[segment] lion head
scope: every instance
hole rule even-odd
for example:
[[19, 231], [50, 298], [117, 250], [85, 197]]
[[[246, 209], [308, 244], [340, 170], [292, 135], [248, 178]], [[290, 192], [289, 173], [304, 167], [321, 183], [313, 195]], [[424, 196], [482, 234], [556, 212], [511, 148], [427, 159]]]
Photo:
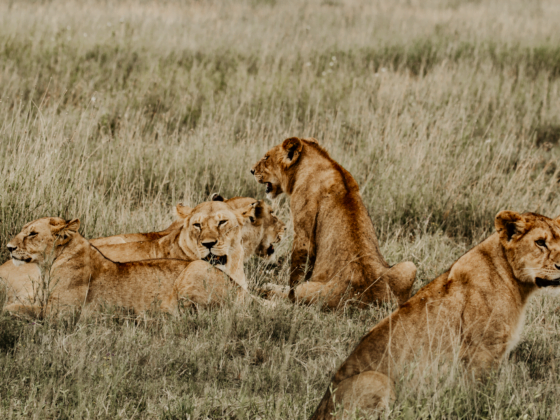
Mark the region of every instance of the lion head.
[[217, 194], [213, 194], [211, 198], [214, 201], [224, 201], [234, 209], [245, 208], [250, 205], [254, 205], [254, 216], [250, 216], [242, 228], [243, 244], [246, 259], [249, 259], [251, 255], [255, 254], [269, 263], [276, 262], [276, 254], [274, 245], [280, 242], [285, 234], [286, 228], [285, 224], [275, 215], [272, 207], [262, 200], [258, 200], [248, 197], [236, 197], [226, 200], [221, 196]]
[[282, 144], [273, 147], [252, 168], [251, 172], [259, 183], [265, 184], [268, 199], [274, 199], [284, 192], [290, 180], [290, 171], [296, 164], [303, 150], [306, 145], [318, 145], [317, 140], [311, 138], [307, 139], [300, 139], [296, 137], [286, 139]]
[[540, 288], [551, 287], [560, 287], [560, 217], [554, 220], [544, 216], [532, 213], [521, 214], [511, 211], [502, 211], [495, 217], [495, 226], [499, 236], [500, 242], [504, 249], [509, 263], [516, 278], [523, 283], [534, 284]]
[[14, 265], [19, 266], [26, 263], [34, 263], [41, 264], [45, 262], [47, 258], [56, 258], [59, 249], [64, 245], [68, 243], [74, 234], [78, 231], [80, 224], [78, 219], [67, 221], [57, 217], [47, 217], [36, 220], [25, 225], [22, 229], [7, 245], [9, 251]]
[[244, 288], [248, 288], [243, 270], [244, 252], [242, 242], [242, 228], [245, 222], [255, 215], [255, 202], [238, 209], [234, 209], [225, 202], [215, 201], [200, 203], [193, 209], [179, 204], [176, 209], [177, 214], [183, 221], [183, 228], [180, 234], [179, 243], [183, 250], [190, 250], [194, 259], [206, 261], [223, 271]]

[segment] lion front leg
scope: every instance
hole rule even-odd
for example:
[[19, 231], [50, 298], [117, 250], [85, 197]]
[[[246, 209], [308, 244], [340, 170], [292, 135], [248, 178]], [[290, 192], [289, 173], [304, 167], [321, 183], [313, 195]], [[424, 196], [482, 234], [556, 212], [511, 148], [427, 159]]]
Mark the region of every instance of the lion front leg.
[[[228, 296], [232, 294], [237, 297], [241, 297], [245, 292], [232, 281], [226, 274], [203, 261], [194, 261], [184, 270], [175, 282], [175, 294], [179, 304], [190, 306], [191, 305], [214, 306], [223, 304]], [[170, 305], [164, 303], [162, 306], [166, 311]]]
[[299, 236], [294, 238], [294, 242], [291, 256], [290, 277], [289, 284], [291, 289], [295, 288], [299, 284], [310, 279], [312, 275], [314, 262], [315, 262], [315, 248], [312, 242]]

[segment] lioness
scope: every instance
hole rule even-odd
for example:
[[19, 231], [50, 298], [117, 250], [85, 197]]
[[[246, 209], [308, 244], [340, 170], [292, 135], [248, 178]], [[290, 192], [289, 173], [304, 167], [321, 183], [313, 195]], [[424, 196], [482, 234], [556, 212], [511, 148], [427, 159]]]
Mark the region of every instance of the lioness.
[[[229, 291], [243, 295], [243, 289], [238, 287], [224, 274], [204, 261], [188, 261], [168, 259], [153, 260], [125, 263], [116, 263], [108, 259], [77, 232], [80, 224], [78, 218], [68, 222], [56, 217], [46, 217], [27, 224], [17, 236], [7, 245], [15, 264], [32, 263], [45, 266], [51, 258], [50, 281], [44, 289], [19, 287], [7, 281], [8, 297], [6, 311], [36, 315], [79, 306], [107, 304], [129, 308], [138, 312], [154, 307], [172, 313], [177, 312], [181, 300], [187, 304], [195, 303], [204, 305], [218, 303]], [[206, 226], [200, 225], [197, 246], [206, 247]], [[42, 295], [47, 307], [40, 307]], [[238, 228], [238, 243], [242, 239]]]
[[251, 223], [251, 219], [255, 220], [255, 211], [259, 203], [253, 199], [237, 210], [233, 210], [228, 203], [217, 201], [203, 202], [193, 209], [187, 206], [177, 205], [176, 210], [178, 217], [182, 221], [182, 225], [167, 235], [155, 241], [132, 242], [123, 244], [99, 246], [97, 248], [102, 254], [113, 261], [122, 262], [138, 261], [147, 259], [170, 258], [194, 261], [199, 260], [207, 261], [226, 273], [243, 288], [247, 291], [247, 284], [243, 268], [244, 254], [242, 243], [242, 227], [244, 223]]
[[454, 351], [465, 363], [467, 368], [478, 374], [497, 365], [516, 344], [523, 326], [525, 308], [530, 296], [538, 289], [558, 290], [560, 285], [560, 218], [555, 220], [533, 213], [520, 214], [512, 211], [502, 211], [495, 218], [496, 232], [457, 260], [449, 270], [424, 287], [391, 315], [372, 328], [338, 370], [312, 418], [314, 420], [331, 418], [336, 405], [341, 404], [345, 410], [353, 410], [357, 407], [366, 410], [386, 406], [394, 399], [393, 382], [407, 365], [417, 364], [419, 369], [426, 369], [431, 364], [436, 366], [438, 358], [450, 359]]
[[[360, 306], [388, 300], [392, 291], [401, 305], [407, 300], [416, 274], [416, 266], [411, 262], [402, 262], [390, 268], [381, 254], [372, 222], [362, 201], [358, 186], [351, 174], [334, 161], [315, 139], [300, 139], [295, 137], [287, 139], [267, 152], [263, 158], [255, 164], [251, 171], [259, 183], [265, 184], [268, 197], [273, 199], [283, 192], [291, 197], [290, 203], [294, 229], [294, 238], [291, 256], [290, 298], [307, 303], [321, 301], [326, 308], [338, 308], [349, 302]], [[271, 294], [287, 295], [276, 286], [269, 285]]]
[[[262, 200], [256, 200], [250, 197], [236, 197], [229, 199], [225, 199], [221, 196], [217, 194], [213, 194], [210, 201], [222, 201], [226, 203], [233, 209], [239, 209], [247, 206], [252, 203], [258, 203], [255, 208], [255, 215], [250, 219], [250, 223], [244, 223], [242, 231], [245, 260], [248, 260], [251, 256], [255, 254], [270, 263], [275, 261], [276, 257], [274, 245], [282, 240], [285, 230], [285, 224], [273, 214], [272, 208]], [[91, 239], [90, 242], [95, 246], [113, 245], [132, 242], [149, 241], [158, 240], [174, 231], [182, 226], [183, 220], [180, 214], [176, 213], [177, 219], [165, 230], [158, 232], [124, 234], [101, 238]]]
[[[149, 258], [161, 258], [198, 259], [194, 249], [182, 249], [178, 244], [179, 236], [185, 220], [184, 216], [189, 214], [188, 208], [178, 205], [176, 209], [177, 220], [172, 223], [165, 231], [149, 233], [128, 234], [90, 240], [92, 244], [100, 249], [110, 258], [120, 262], [133, 261]], [[277, 256], [273, 245], [281, 241], [285, 231], [285, 224], [273, 214], [271, 207], [262, 200], [258, 200], [248, 197], [238, 197], [226, 200], [215, 194], [211, 201], [224, 201], [232, 210], [247, 209], [253, 203], [255, 208], [251, 214], [247, 213], [248, 220], [244, 222], [242, 229], [242, 240], [245, 261], [254, 253], [268, 262], [273, 262]], [[11, 258], [0, 266], [0, 278], [7, 280], [14, 286], [28, 288], [38, 281], [40, 274], [37, 265], [32, 263], [21, 266], [15, 266]], [[141, 241], [148, 242], [140, 245], [105, 246], [113, 244], [128, 244]], [[188, 246], [187, 242], [183, 242], [183, 246]], [[234, 270], [225, 271], [232, 274]]]

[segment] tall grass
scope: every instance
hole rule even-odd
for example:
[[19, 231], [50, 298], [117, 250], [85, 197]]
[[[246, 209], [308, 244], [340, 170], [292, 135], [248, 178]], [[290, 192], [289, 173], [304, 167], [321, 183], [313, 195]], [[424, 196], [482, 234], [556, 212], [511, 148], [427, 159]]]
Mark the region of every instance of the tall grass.
[[[316, 137], [357, 179], [381, 241], [383, 253], [392, 264], [408, 258], [419, 266], [418, 289], [493, 230], [493, 216], [500, 210], [535, 211], [551, 216], [560, 215], [560, 47], [560, 9], [554, 1], [413, 1], [315, 0], [301, 3], [294, 0], [66, 2], [55, 0], [0, 3], [0, 258], [7, 259], [5, 244], [29, 221], [45, 215], [81, 218], [85, 237], [164, 228], [172, 219], [171, 206], [180, 201], [195, 205], [212, 194], [264, 196], [263, 188], [253, 181], [248, 169], [269, 147], [292, 135]], [[93, 319], [72, 318], [32, 323], [3, 316], [0, 320], [1, 418], [304, 418], [312, 412], [337, 365], [344, 359], [360, 337], [392, 308], [329, 314], [281, 303], [275, 309], [229, 305], [219, 310], [191, 312], [176, 320], [152, 313], [137, 321], [108, 310]], [[491, 382], [475, 385], [458, 373], [446, 378], [428, 378], [417, 387], [403, 382], [390, 418], [558, 418], [558, 301], [540, 296], [530, 307], [523, 340]], [[253, 284], [269, 281], [287, 283], [287, 257], [277, 269], [253, 261], [245, 268]], [[288, 202], [281, 200], [277, 211], [289, 222]], [[287, 255], [292, 240], [289, 236], [279, 251]]]

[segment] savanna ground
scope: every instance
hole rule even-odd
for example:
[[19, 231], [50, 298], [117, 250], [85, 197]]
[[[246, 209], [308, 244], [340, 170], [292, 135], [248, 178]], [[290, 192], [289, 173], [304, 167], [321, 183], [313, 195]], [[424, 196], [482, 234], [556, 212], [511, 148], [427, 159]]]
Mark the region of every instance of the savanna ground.
[[[533, 0], [475, 1], [268, 0], [208, 1], [3, 1], [0, 8], [0, 258], [8, 259], [5, 245], [28, 221], [47, 215], [81, 219], [84, 237], [163, 229], [172, 220], [171, 207], [180, 200], [193, 206], [213, 193], [264, 197], [264, 189], [253, 180], [248, 169], [271, 146], [292, 135], [315, 137], [357, 178], [388, 262], [413, 260], [419, 268], [416, 290], [447, 268], [459, 256], [493, 231], [493, 218], [499, 210], [536, 211], [552, 217], [560, 214], [560, 39], [558, 2]], [[365, 332], [390, 311], [389, 307], [336, 314], [280, 303], [273, 310], [255, 304], [189, 312], [175, 320], [154, 312], [135, 320], [109, 308], [94, 318], [70, 317], [31, 322], [0, 314], [0, 418], [229, 418], [304, 419], [312, 413], [333, 372]], [[443, 376], [398, 382], [398, 399], [388, 416], [393, 419], [434, 418], [472, 419], [559, 418], [560, 300], [538, 295], [530, 305], [521, 342], [490, 380], [477, 384], [469, 381], [458, 367]], [[279, 251], [284, 256], [279, 267], [265, 267], [254, 258], [245, 268], [252, 285], [270, 281], [287, 283], [289, 234]], [[289, 223], [289, 206], [284, 198], [278, 204], [277, 212]]]

